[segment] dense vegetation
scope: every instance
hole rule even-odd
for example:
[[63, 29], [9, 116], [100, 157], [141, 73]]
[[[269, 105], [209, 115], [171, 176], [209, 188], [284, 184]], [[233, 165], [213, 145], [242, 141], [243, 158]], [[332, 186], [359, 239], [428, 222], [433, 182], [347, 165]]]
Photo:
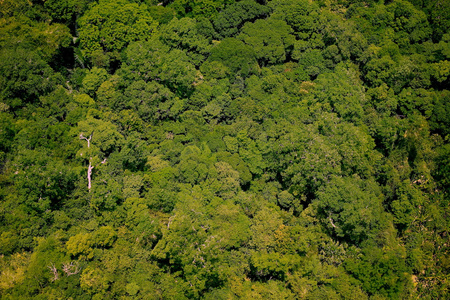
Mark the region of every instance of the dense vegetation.
[[2, 0], [0, 6], [0, 294], [3, 299], [427, 299], [448, 299], [450, 283], [450, 90], [450, 1], [409, 0], [378, 1], [338, 0], [180, 0], [159, 2], [151, 0]]

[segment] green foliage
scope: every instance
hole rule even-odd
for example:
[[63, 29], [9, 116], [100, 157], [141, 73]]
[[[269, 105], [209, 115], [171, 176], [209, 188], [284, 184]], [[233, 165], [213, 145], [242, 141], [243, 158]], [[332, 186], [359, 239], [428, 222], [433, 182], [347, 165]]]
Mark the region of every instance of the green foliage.
[[230, 69], [231, 74], [236, 74], [241, 76], [246, 77], [251, 74], [258, 72], [257, 55], [252, 47], [245, 44], [241, 41], [234, 38], [226, 38], [212, 48], [210, 56], [208, 58], [207, 62], [219, 62]]
[[174, 19], [161, 29], [161, 39], [168, 45], [175, 49], [179, 49], [185, 51], [192, 60], [195, 65], [200, 65], [204, 61], [206, 53], [209, 53], [210, 45], [210, 41], [198, 32], [197, 23], [195, 19], [185, 18], [179, 19]]
[[73, 17], [79, 14], [84, 13], [87, 8], [88, 10], [88, 4], [93, 1], [89, 0], [84, 0], [80, 1], [68, 0], [61, 1], [53, 0], [48, 0], [44, 2], [44, 6], [54, 20], [58, 22], [65, 23], [70, 23]]
[[207, 179], [215, 171], [212, 167], [212, 165], [216, 160], [214, 155], [212, 155], [210, 149], [206, 145], [202, 145], [202, 147], [200, 148], [193, 146], [186, 147], [181, 153], [180, 158], [180, 163], [177, 167], [180, 173], [180, 181], [192, 184], [197, 184]]
[[38, 97], [49, 93], [60, 81], [61, 77], [54, 73], [50, 66], [35, 52], [26, 50], [21, 48], [13, 49], [4, 49], [0, 49], [0, 87], [0, 100], [14, 110], [22, 107], [28, 103], [32, 103], [37, 101]]
[[175, 16], [175, 11], [172, 9], [168, 7], [162, 6], [149, 6], [148, 9], [152, 18], [160, 24], [166, 24], [172, 20]]
[[235, 2], [232, 0], [197, 0], [193, 1], [181, 0], [176, 0], [169, 6], [176, 11], [179, 16], [184, 17], [184, 16], [189, 17], [203, 17], [210, 18], [215, 15], [228, 4]]
[[314, 83], [315, 83], [314, 89], [310, 95], [315, 99], [311, 101], [318, 101], [325, 104], [329, 104], [331, 111], [336, 112], [339, 117], [347, 121], [358, 123], [363, 118], [364, 112], [364, 106], [366, 102], [363, 84], [359, 79], [359, 74], [355, 67], [351, 65], [346, 66], [342, 64], [339, 64], [333, 73], [327, 73], [320, 75]]
[[369, 247], [365, 249], [365, 254], [363, 258], [359, 260], [351, 260], [346, 264], [345, 268], [362, 283], [363, 289], [371, 295], [379, 295], [393, 299], [400, 299], [403, 295], [407, 295], [408, 291], [411, 287], [410, 279], [405, 276], [407, 269], [405, 265], [405, 250], [400, 246], [390, 249], [381, 249], [374, 247]]
[[22, 14], [17, 15], [19, 16], [4, 18], [0, 24], [0, 44], [1, 48], [10, 49], [27, 49], [37, 54], [47, 62], [54, 58], [60, 48], [69, 46], [71, 38], [68, 28], [62, 24], [55, 23], [51, 24], [50, 21], [42, 22], [37, 22], [29, 18]]
[[[227, 280], [227, 275], [232, 274], [235, 266], [231, 265], [234, 250], [248, 240], [248, 220], [239, 210], [237, 206], [229, 202], [223, 203], [220, 198], [209, 198], [207, 194], [202, 193], [208, 191], [197, 186], [192, 189], [192, 193], [180, 195], [182, 199], [177, 207], [176, 212], [169, 220], [166, 232], [153, 251], [153, 255], [159, 260], [165, 260], [169, 262], [169, 267], [174, 271], [182, 269], [184, 276], [192, 285], [190, 289], [192, 294], [195, 295], [211, 287], [216, 287]], [[188, 247], [182, 246], [185, 242], [179, 243], [187, 238], [189, 239]]]
[[10, 231], [6, 231], [1, 234], [0, 238], [1, 244], [0, 253], [4, 255], [6, 254], [7, 255], [12, 253], [16, 250], [19, 240], [19, 238], [17, 237], [15, 232]]
[[182, 51], [178, 49], [169, 50], [167, 46], [162, 45], [160, 41], [152, 40], [152, 42], [136, 42], [131, 44], [127, 49], [127, 59], [126, 63], [119, 72], [125, 79], [134, 81], [141, 80], [147, 81], [152, 80], [162, 83], [174, 93], [180, 96], [186, 96], [190, 94], [196, 82], [201, 75], [195, 68], [186, 54]]
[[415, 9], [411, 4], [405, 1], [395, 1], [387, 8], [393, 10], [394, 14], [393, 26], [396, 31], [400, 31], [404, 34], [409, 34], [409, 40], [412, 42], [419, 42], [423, 40], [430, 35], [431, 31], [430, 29], [424, 13]]
[[321, 26], [319, 23], [319, 8], [316, 2], [312, 2], [304, 0], [300, 1], [284, 0], [279, 0], [275, 1], [271, 1], [269, 4], [274, 10], [272, 16], [277, 19], [282, 19], [294, 30], [294, 34], [302, 41], [306, 41], [311, 44], [314, 48], [321, 43], [321, 37], [317, 33]]
[[321, 73], [326, 69], [325, 62], [323, 55], [320, 50], [314, 49], [308, 49], [304, 51], [298, 49], [299, 47], [297, 43], [292, 55], [295, 60], [298, 60], [299, 63], [304, 69], [307, 74], [312, 77], [315, 77]]
[[[430, 37], [431, 29], [428, 23], [425, 13], [419, 10], [415, 9], [413, 5], [406, 1], [401, 0], [394, 1], [385, 6], [385, 5], [376, 4], [372, 7], [366, 9], [361, 6], [353, 8], [350, 14], [354, 17], [356, 22], [363, 26], [361, 31], [368, 36], [373, 41], [380, 42], [384, 39], [383, 34], [388, 33], [390, 38], [401, 47], [408, 47], [408, 43], [415, 43], [423, 41]], [[358, 16], [364, 17], [358, 20]]]
[[262, 5], [253, 0], [244, 0], [232, 4], [228, 6], [212, 19], [212, 22], [217, 33], [221, 37], [231, 37], [237, 34], [244, 23], [260, 18], [268, 14], [271, 10], [266, 6]]
[[101, 68], [94, 67], [89, 71], [83, 79], [82, 83], [83, 87], [83, 91], [90, 95], [90, 96], [94, 96], [95, 93], [102, 83], [107, 79], [108, 75], [107, 71], [105, 69]]
[[113, 53], [122, 51], [130, 42], [138, 40], [147, 40], [156, 29], [157, 24], [150, 15], [145, 5], [141, 5], [123, 0], [103, 0], [98, 3], [93, 4], [78, 21], [80, 26], [79, 30], [80, 43], [84, 55], [89, 58], [93, 57], [96, 51], [100, 51]]
[[83, 290], [89, 294], [104, 295], [110, 284], [110, 280], [104, 276], [104, 272], [103, 272], [98, 269], [87, 268], [83, 270], [83, 271], [80, 277], [80, 286]]
[[0, 10], [0, 293], [2, 299], [412, 299], [447, 299], [450, 290], [449, 211], [450, 174], [449, 123], [449, 44], [447, 2], [439, 1], [274, 0], [270, 1], [199, 0], [193, 1], [119, 0], [3, 1]]
[[93, 250], [91, 247], [91, 235], [86, 233], [82, 234], [83, 233], [80, 233], [74, 236], [73, 236], [68, 240], [66, 245], [68, 254], [74, 256], [78, 256], [83, 259], [92, 259], [94, 254], [93, 255]]
[[448, 191], [450, 187], [450, 173], [449, 166], [448, 162], [450, 158], [450, 146], [447, 144], [439, 148], [438, 150], [437, 165], [440, 167], [436, 169], [435, 174], [436, 178], [441, 186]]
[[[323, 136], [303, 136], [296, 140], [294, 146], [291, 143], [288, 136], [286, 141], [279, 141], [281, 142], [279, 151], [288, 151], [287, 156], [283, 162], [287, 166], [283, 167], [282, 175], [285, 183], [289, 185], [289, 191], [295, 196], [299, 196], [303, 194], [308, 194], [316, 192], [319, 187], [330, 180], [332, 175], [337, 175], [341, 173], [340, 162], [342, 158], [335, 147], [330, 144]], [[292, 153], [288, 152], [292, 149]]]
[[[124, 98], [128, 100], [123, 106], [137, 112], [141, 119], [146, 122], [152, 122], [159, 119], [164, 119], [168, 117], [174, 117], [178, 115], [183, 108], [183, 102], [178, 98], [166, 87], [154, 81], [146, 82], [142, 80], [136, 80], [124, 90]], [[181, 104], [181, 108], [177, 106]]]
[[430, 118], [430, 126], [433, 131], [436, 131], [442, 135], [440, 136], [448, 136], [450, 133], [449, 129], [450, 127], [449, 121], [447, 117], [449, 114], [450, 106], [448, 101], [450, 94], [446, 89], [440, 93], [440, 97], [437, 98], [437, 101], [433, 108], [433, 112]]
[[14, 178], [15, 185], [19, 192], [21, 202], [31, 209], [39, 213], [43, 213], [47, 210], [52, 209], [58, 209], [65, 200], [67, 196], [73, 191], [75, 182], [77, 178], [75, 171], [54, 158], [45, 155], [43, 149], [28, 150], [24, 149], [17, 154], [16, 159], [13, 163], [13, 167], [15, 171]]
[[[0, 150], [3, 154], [9, 151], [13, 143], [13, 140], [16, 133], [16, 130], [13, 117], [11, 114], [3, 111], [1, 111], [0, 114]], [[3, 103], [3, 105], [6, 109], [7, 105]]]
[[236, 37], [253, 48], [256, 54], [261, 66], [269, 64], [275, 64], [284, 62], [289, 54], [293, 46], [294, 40], [293, 36], [290, 34], [292, 30], [284, 21], [280, 20], [269, 19], [267, 20], [258, 20], [253, 23], [247, 23], [241, 28], [241, 33]]
[[100, 151], [106, 155], [107, 155], [120, 148], [123, 142], [123, 136], [117, 131], [117, 127], [109, 121], [105, 121], [96, 118], [92, 116], [88, 116], [85, 120], [79, 122], [76, 134], [79, 139], [82, 135], [87, 138], [92, 135], [92, 149], [90, 149], [85, 141], [82, 141], [85, 147], [81, 150], [77, 156], [83, 158], [87, 158], [87, 155], [98, 155], [98, 151]]
[[383, 213], [380, 196], [380, 192], [374, 182], [363, 182], [359, 177], [333, 177], [329, 183], [318, 191], [318, 196], [316, 204], [319, 213], [322, 217], [327, 228], [336, 234], [336, 236], [349, 242], [360, 243], [370, 237], [375, 232], [382, 230], [385, 225], [386, 217]]

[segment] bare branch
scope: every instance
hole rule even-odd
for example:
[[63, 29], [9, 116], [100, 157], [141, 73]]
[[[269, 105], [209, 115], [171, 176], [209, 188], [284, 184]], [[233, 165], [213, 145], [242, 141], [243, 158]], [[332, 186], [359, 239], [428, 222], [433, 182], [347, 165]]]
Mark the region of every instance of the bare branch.
[[78, 262], [74, 263], [75, 262], [69, 262], [71, 263], [66, 263], [62, 265], [62, 268], [64, 272], [65, 272], [67, 276], [69, 276], [77, 274], [81, 271], [81, 267], [80, 269]]
[[53, 278], [50, 280], [53, 282], [59, 279], [59, 275], [57, 270], [54, 264], [53, 263], [49, 266], [48, 267], [53, 275]]
[[89, 137], [90, 138], [84, 137], [82, 133], [80, 133], [79, 138], [82, 139], [86, 140], [87, 141], [87, 145], [88, 149], [90, 146], [90, 142], [92, 138], [93, 134], [92, 132]]
[[329, 214], [329, 218], [328, 218], [333, 228], [337, 228], [339, 227], [335, 225], [331, 217], [331, 214]]

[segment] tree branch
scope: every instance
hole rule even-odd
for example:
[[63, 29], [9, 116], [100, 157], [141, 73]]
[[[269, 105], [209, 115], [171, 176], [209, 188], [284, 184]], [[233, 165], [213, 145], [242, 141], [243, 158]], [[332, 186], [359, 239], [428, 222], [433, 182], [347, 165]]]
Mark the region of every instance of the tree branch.
[[90, 142], [92, 138], [93, 134], [93, 132], [92, 132], [89, 137], [90, 138], [84, 137], [82, 133], [80, 133], [79, 138], [82, 139], [86, 140], [87, 141], [87, 145], [88, 149], [90, 146]]
[[328, 218], [333, 228], [339, 228], [339, 227], [335, 225], [331, 217], [331, 213], [329, 213], [329, 218]]
[[53, 282], [59, 279], [59, 275], [57, 270], [54, 264], [53, 263], [49, 266], [48, 267], [53, 275], [53, 278], [50, 280]]

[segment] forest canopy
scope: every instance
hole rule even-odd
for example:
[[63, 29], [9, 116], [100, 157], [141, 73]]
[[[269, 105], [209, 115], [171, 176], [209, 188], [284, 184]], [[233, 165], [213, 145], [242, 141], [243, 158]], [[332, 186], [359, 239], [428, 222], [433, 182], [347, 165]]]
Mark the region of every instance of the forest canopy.
[[436, 299], [448, 299], [450, 292], [450, 1], [378, 0], [339, 0], [97, 0], [3, 0], [0, 9], [0, 294], [2, 299]]

